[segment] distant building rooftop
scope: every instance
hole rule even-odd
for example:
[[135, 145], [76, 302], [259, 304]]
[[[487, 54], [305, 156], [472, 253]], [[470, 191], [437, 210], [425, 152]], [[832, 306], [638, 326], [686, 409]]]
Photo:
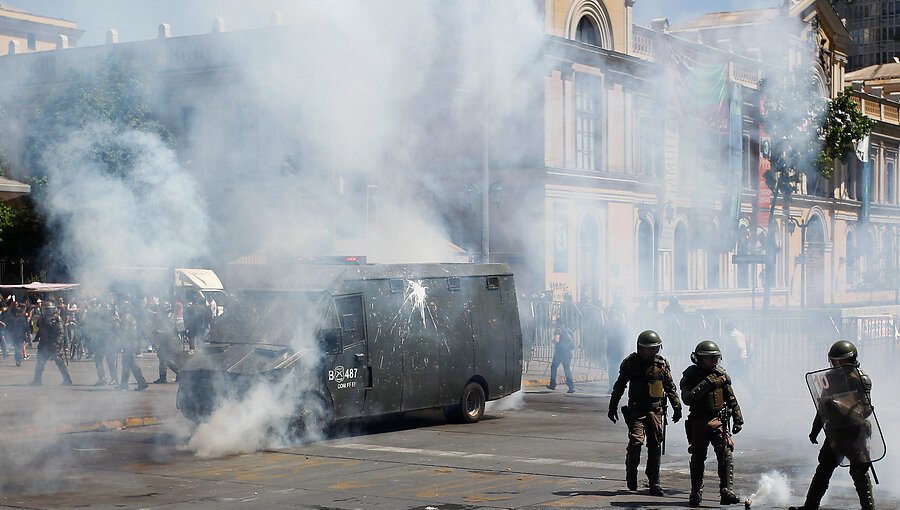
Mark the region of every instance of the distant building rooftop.
[[892, 62], [893, 63], [880, 64], [862, 68], [845, 74], [845, 80], [849, 82], [856, 81], [886, 80], [895, 79], [900, 79], [900, 63]]

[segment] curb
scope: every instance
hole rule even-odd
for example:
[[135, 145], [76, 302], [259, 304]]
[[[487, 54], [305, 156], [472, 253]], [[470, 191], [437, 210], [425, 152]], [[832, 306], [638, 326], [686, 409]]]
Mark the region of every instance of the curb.
[[[549, 376], [541, 377], [529, 377], [525, 376], [522, 380], [521, 388], [542, 387], [548, 386], [550, 381]], [[574, 375], [574, 383], [580, 383], [593, 382], [606, 380], [606, 379], [599, 370], [597, 373], [589, 374], [582, 374]], [[562, 381], [557, 383], [559, 384], [565, 385], [565, 379], [563, 375]]]
[[13, 433], [5, 430], [2, 435], [4, 439], [29, 439], [47, 436], [91, 432], [118, 430], [156, 425], [160, 425], [164, 422], [157, 416], [134, 416], [90, 422], [61, 424], [53, 427], [41, 428], [29, 428]]

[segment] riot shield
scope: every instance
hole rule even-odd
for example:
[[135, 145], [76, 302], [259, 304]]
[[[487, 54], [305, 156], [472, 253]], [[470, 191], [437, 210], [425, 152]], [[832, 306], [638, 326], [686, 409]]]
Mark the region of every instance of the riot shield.
[[806, 381], [824, 428], [826, 439], [835, 451], [843, 456], [841, 465], [845, 467], [852, 461], [856, 463], [871, 463], [882, 459], [886, 451], [886, 447], [878, 420], [864, 388], [860, 371], [854, 365], [842, 365], [837, 367], [806, 373]]

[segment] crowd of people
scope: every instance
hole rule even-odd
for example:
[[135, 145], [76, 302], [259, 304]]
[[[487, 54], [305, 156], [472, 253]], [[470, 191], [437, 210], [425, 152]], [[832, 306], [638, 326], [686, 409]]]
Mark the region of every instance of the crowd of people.
[[37, 357], [32, 385], [40, 385], [46, 361], [53, 361], [61, 373], [64, 386], [73, 384], [67, 368], [69, 360], [93, 359], [97, 374], [96, 386], [112, 385], [126, 391], [129, 380], [133, 376], [137, 384], [136, 392], [150, 387], [134, 358], [153, 351], [158, 358], [158, 378], [152, 383], [167, 384], [169, 371], [177, 375], [176, 355], [186, 350], [193, 351], [207, 334], [214, 319], [218, 314], [218, 304], [211, 298], [196, 293], [172, 302], [160, 297], [123, 294], [110, 294], [103, 298], [88, 295], [64, 297], [60, 296], [28, 297], [20, 302], [10, 295], [0, 301], [0, 343], [3, 358], [7, 358], [11, 351], [18, 367], [28, 356], [29, 348], [37, 344]]

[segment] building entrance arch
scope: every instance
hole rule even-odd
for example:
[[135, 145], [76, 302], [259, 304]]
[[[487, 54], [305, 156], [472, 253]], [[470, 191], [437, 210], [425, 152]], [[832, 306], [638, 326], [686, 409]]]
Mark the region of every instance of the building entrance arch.
[[814, 216], [809, 220], [806, 232], [806, 248], [805, 252], [806, 278], [806, 304], [810, 307], [820, 307], [824, 305], [825, 291], [825, 246], [826, 242], [824, 226], [819, 216]]

